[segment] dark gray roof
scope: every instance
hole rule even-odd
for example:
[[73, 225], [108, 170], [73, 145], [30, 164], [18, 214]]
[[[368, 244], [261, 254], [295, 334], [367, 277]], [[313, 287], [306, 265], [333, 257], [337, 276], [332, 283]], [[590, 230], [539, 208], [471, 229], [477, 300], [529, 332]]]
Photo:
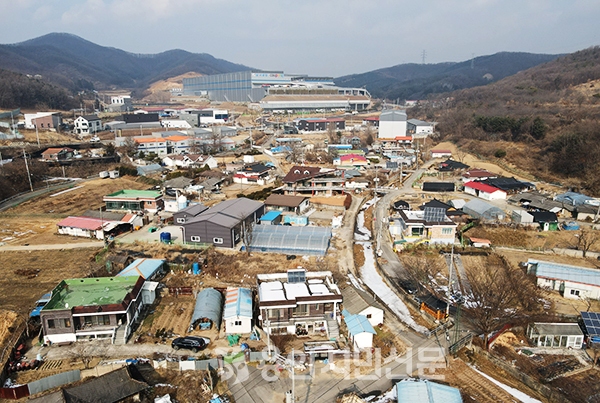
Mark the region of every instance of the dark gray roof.
[[224, 201], [187, 221], [184, 225], [205, 221], [211, 222], [227, 228], [232, 228], [239, 224], [243, 220], [262, 207], [263, 203], [245, 198], [237, 198]]
[[181, 189], [185, 188], [189, 186], [193, 183], [193, 180], [182, 176], [165, 181], [163, 185], [164, 185], [165, 188], [176, 188]]
[[100, 118], [96, 115], [83, 115], [82, 118], [86, 119], [88, 121], [100, 120]]
[[202, 213], [207, 210], [208, 210], [208, 207], [200, 203], [198, 204], [191, 205], [177, 212], [178, 215], [185, 214], [190, 215], [188, 216], [194, 217]]
[[109, 221], [121, 221], [124, 217], [126, 214], [114, 212], [110, 212], [102, 211], [102, 212], [95, 210], [87, 210], [81, 215], [85, 217], [90, 217], [99, 219], [103, 219]]
[[352, 314], [358, 314], [368, 307], [374, 307], [382, 309], [381, 305], [372, 297], [368, 293], [358, 290], [351, 286], [349, 286], [340, 290], [343, 297], [343, 305], [346, 310]]

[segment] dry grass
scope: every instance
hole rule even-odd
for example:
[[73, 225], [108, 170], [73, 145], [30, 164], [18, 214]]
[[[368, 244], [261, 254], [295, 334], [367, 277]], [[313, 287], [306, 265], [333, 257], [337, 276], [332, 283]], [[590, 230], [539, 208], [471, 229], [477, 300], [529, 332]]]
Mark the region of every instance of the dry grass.
[[12, 334], [15, 324], [16, 319], [17, 321], [17, 315], [15, 312], [6, 310], [0, 310], [0, 346], [4, 346], [4, 344]]

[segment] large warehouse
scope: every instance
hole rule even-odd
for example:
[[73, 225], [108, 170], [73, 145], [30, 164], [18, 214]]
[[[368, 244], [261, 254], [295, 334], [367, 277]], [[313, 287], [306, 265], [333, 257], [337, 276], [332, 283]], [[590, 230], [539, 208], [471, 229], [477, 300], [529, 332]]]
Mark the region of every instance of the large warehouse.
[[278, 110], [340, 109], [355, 110], [361, 110], [369, 107], [371, 98], [367, 90], [362, 88], [343, 88], [335, 86], [331, 77], [309, 77], [305, 75], [287, 75], [282, 71], [264, 72], [250, 71], [203, 76], [183, 79], [183, 91], [185, 95], [200, 96], [207, 96], [211, 101], [230, 102], [248, 102], [259, 103], [263, 109]]

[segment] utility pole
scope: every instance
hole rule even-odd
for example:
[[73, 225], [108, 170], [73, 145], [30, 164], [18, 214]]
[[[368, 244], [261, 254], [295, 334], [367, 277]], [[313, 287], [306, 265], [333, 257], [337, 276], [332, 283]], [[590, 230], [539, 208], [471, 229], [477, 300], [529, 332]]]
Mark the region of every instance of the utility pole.
[[23, 147], [23, 152], [26, 168], [26, 170], [29, 182], [31, 192], [33, 192], [33, 187], [32, 183], [31, 176], [28, 165], [27, 158], [24, 148]]
[[453, 262], [453, 258], [454, 244], [452, 244], [450, 259], [449, 271], [448, 286], [447, 296], [448, 302], [447, 300], [446, 316], [450, 315], [449, 314], [449, 311], [452, 292], [452, 275], [454, 263]]
[[37, 140], [38, 148], [40, 148], [40, 142], [38, 128], [37, 122], [35, 126], [36, 130], [36, 136]]

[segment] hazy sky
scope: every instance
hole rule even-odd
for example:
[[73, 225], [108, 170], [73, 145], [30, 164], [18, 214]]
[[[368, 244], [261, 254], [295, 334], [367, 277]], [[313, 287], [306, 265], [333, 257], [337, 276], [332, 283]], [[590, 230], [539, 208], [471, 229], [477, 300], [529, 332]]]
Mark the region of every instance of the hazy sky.
[[53, 32], [69, 32], [103, 46], [110, 46], [137, 53], [155, 53], [176, 48], [202, 53], [260, 69], [329, 76], [359, 73], [403, 63], [421, 63], [424, 50], [427, 63], [465, 60], [502, 51], [520, 51], [538, 53], [567, 53], [600, 44], [600, 0], [383, 0], [205, 0], [0, 0], [3, 17], [0, 26], [0, 43], [15, 43]]

